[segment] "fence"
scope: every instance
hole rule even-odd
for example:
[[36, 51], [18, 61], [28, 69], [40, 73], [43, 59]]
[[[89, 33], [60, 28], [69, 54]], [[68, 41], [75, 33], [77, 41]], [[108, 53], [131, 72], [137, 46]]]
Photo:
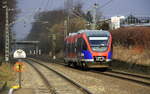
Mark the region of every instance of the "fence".
[[131, 15], [125, 18], [126, 19], [122, 19], [120, 20], [120, 24], [121, 28], [123, 26], [127, 27], [125, 26], [150, 26], [150, 16], [148, 17], [138, 17]]

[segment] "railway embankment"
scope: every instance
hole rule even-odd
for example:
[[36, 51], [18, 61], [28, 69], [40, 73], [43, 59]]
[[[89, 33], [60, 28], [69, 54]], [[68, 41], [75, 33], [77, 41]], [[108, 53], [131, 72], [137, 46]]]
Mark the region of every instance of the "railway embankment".
[[129, 72], [139, 73], [147, 75], [150, 75], [150, 65], [148, 66], [149, 65], [144, 65], [138, 64], [131, 62], [133, 63], [129, 62], [123, 61], [115, 59], [114, 58], [113, 63], [111, 67], [114, 69], [121, 70]]
[[133, 72], [136, 71], [148, 74], [150, 74], [150, 50], [149, 52], [150, 46], [150, 42], [149, 44], [150, 38], [150, 27], [124, 27], [116, 30], [112, 30], [111, 32], [113, 37], [113, 43], [114, 47], [113, 48], [113, 58], [114, 60], [112, 66], [116, 68], [128, 70], [133, 71]]
[[112, 67], [118, 69], [134, 72], [144, 73], [145, 74], [149, 74], [150, 76], [150, 51], [147, 49], [143, 49], [142, 51], [138, 48], [139, 49], [132, 47], [134, 48], [128, 48], [121, 46], [116, 46], [114, 47], [113, 58]]

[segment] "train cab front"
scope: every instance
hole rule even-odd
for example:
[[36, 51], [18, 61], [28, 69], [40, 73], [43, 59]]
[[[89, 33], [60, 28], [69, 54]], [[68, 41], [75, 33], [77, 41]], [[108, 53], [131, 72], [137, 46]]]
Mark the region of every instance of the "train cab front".
[[109, 66], [111, 62], [110, 62], [112, 59], [112, 52], [111, 51], [109, 52], [105, 51], [107, 52], [98, 53], [100, 52], [94, 52], [92, 53], [93, 55], [94, 64], [92, 65], [100, 65], [100, 67], [108, 67]]
[[87, 52], [84, 51], [84, 55], [82, 52], [82, 56], [84, 56], [82, 60], [83, 61], [84, 61], [89, 68], [96, 68], [109, 67], [111, 59], [113, 58], [111, 58], [112, 56], [112, 52], [104, 52], [102, 53], [98, 52], [94, 52], [90, 53], [89, 51]]
[[84, 58], [86, 61], [87, 66], [90, 68], [96, 68], [109, 67], [111, 59], [112, 59], [112, 46], [110, 41], [108, 37], [89, 37], [89, 51], [85, 52], [83, 52], [84, 54]]

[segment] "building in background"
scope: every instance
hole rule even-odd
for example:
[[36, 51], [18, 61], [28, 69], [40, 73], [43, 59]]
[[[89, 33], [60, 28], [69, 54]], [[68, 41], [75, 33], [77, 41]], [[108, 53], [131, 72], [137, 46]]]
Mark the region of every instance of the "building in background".
[[121, 24], [122, 27], [133, 26], [150, 26], [150, 16], [148, 17], [149, 16], [146, 17], [142, 16], [138, 16], [130, 15], [125, 18], [126, 19], [121, 20], [120, 24]]
[[110, 24], [110, 28], [111, 30], [116, 29], [121, 27], [121, 21], [125, 19], [125, 16], [115, 16], [110, 18], [112, 19], [109, 21], [111, 21]]
[[100, 25], [103, 25], [105, 23], [109, 24], [109, 29], [112, 30], [117, 29], [121, 27], [137, 26], [150, 26], [150, 15], [149, 17], [139, 16], [141, 17], [138, 16], [130, 15], [128, 16], [114, 16], [110, 18], [106, 19], [101, 19], [99, 22]]

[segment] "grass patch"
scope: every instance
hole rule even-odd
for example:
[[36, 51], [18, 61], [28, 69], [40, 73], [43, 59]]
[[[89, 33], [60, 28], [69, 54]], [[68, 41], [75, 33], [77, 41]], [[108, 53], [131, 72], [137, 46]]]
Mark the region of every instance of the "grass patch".
[[4, 59], [1, 55], [0, 58], [0, 66], [1, 66]]
[[128, 62], [132, 64], [144, 65], [145, 66], [150, 66], [150, 51], [147, 49], [146, 49], [139, 47], [136, 46], [128, 48], [124, 47], [120, 45], [118, 45], [114, 47], [113, 58], [119, 60]]
[[3, 63], [2, 65], [1, 63], [0, 70], [0, 81], [9, 81], [13, 79], [14, 79], [14, 73], [12, 69], [12, 66], [9, 64], [7, 64]]
[[150, 74], [150, 51], [147, 49], [145, 49], [141, 47], [137, 46], [133, 46], [128, 48], [120, 45], [115, 45], [113, 49], [114, 50], [113, 54], [113, 58], [114, 60], [112, 66], [113, 67], [119, 69], [131, 70], [131, 71], [135, 72], [139, 72], [143, 73]]

